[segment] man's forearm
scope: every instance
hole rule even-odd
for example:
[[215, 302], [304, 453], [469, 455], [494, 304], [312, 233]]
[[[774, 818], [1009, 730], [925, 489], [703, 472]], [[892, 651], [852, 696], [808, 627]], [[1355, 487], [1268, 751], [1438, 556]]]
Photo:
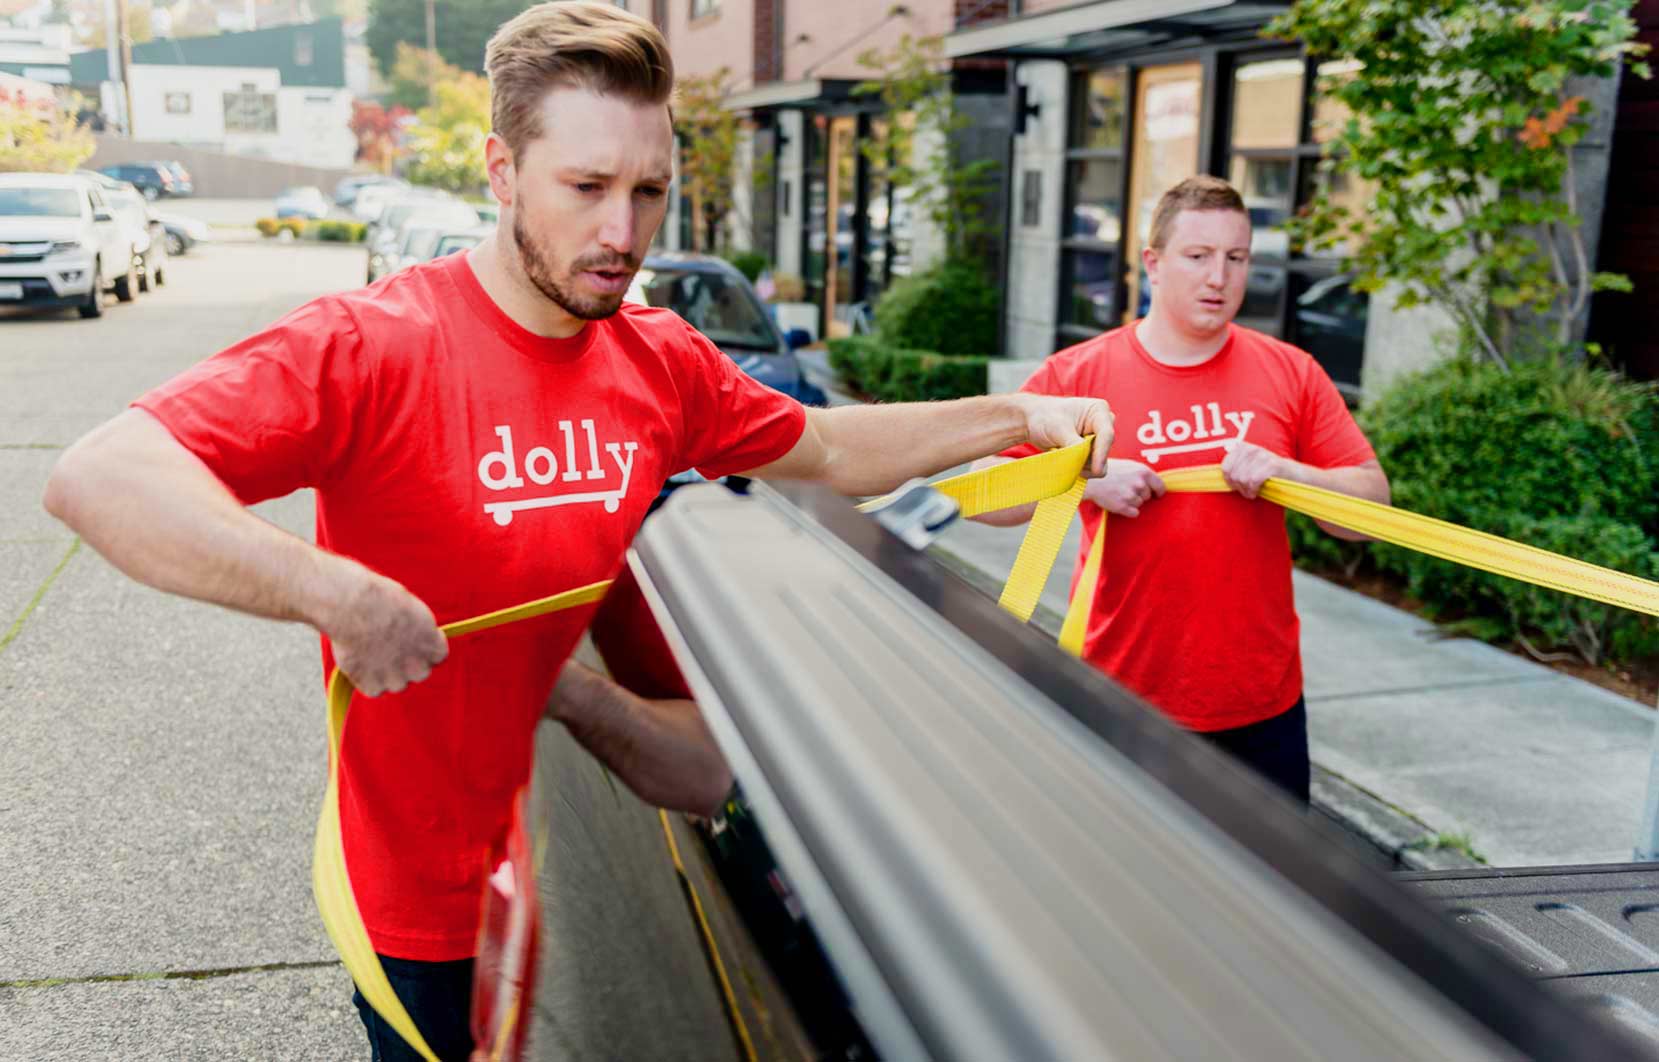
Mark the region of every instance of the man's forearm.
[[564, 667], [548, 703], [547, 716], [564, 725], [584, 748], [624, 782], [641, 800], [658, 807], [707, 815], [717, 810], [732, 786], [732, 774], [694, 703], [686, 700], [649, 700], [639, 697], [574, 660]]
[[303, 621], [326, 630], [337, 599], [351, 594], [353, 568], [369, 575], [355, 563], [324, 552], [248, 512], [208, 470], [149, 415], [131, 409], [70, 447], [51, 474], [44, 501], [47, 509], [128, 576], [153, 587], [269, 618]]
[[1025, 442], [1027, 420], [1022, 395], [996, 395], [927, 403], [847, 406], [809, 412], [809, 429], [819, 432], [823, 445], [823, 481], [840, 493], [852, 495], [878, 494], [893, 489], [912, 478], [929, 475]]
[[[1386, 505], [1391, 503], [1391, 489], [1386, 475], [1378, 464], [1371, 462], [1362, 465], [1323, 469], [1297, 462], [1293, 478], [1298, 482]], [[1324, 521], [1316, 521], [1321, 528], [1335, 537], [1351, 541], [1369, 541], [1370, 537]]]

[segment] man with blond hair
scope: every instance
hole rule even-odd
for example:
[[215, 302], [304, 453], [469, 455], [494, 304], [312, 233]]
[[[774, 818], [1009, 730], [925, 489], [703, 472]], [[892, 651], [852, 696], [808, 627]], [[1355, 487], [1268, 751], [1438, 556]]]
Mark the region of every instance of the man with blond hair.
[[[1081, 512], [1086, 537], [1102, 534], [1104, 514], [1113, 514], [1083, 656], [1185, 726], [1234, 754], [1303, 803], [1309, 800], [1310, 764], [1290, 554], [1282, 509], [1257, 498], [1268, 478], [1296, 481], [1384, 503], [1391, 497], [1387, 478], [1324, 369], [1308, 354], [1288, 343], [1235, 324], [1248, 279], [1252, 227], [1241, 196], [1227, 181], [1205, 176], [1185, 180], [1167, 192], [1156, 206], [1143, 260], [1153, 296], [1147, 317], [1055, 354], [1023, 384], [1025, 393], [1109, 398], [1121, 428], [1110, 450], [1108, 473], [1089, 482]], [[1160, 471], [1218, 462], [1233, 493], [1166, 496]], [[987, 523], [1010, 524], [1029, 520], [1030, 506], [982, 516]], [[1028, 452], [1024, 447], [1005, 452], [1004, 459]], [[1338, 537], [1359, 537], [1326, 524]]]
[[[629, 543], [665, 477], [682, 470], [813, 480], [849, 494], [871, 494], [1021, 442], [1052, 448], [1095, 434], [1099, 473], [1112, 418], [1102, 400], [1004, 396], [923, 405], [810, 410], [756, 383], [670, 311], [621, 304], [665, 211], [673, 173], [672, 66], [665, 40], [650, 23], [603, 3], [542, 3], [504, 24], [487, 47], [494, 130], [486, 146], [487, 175], [502, 212], [495, 233], [472, 251], [401, 271], [364, 290], [322, 297], [148, 393], [67, 450], [50, 477], [45, 505], [128, 575], [159, 588], [269, 618], [305, 622], [321, 632], [325, 671], [337, 664], [365, 699], [354, 703], [341, 754], [340, 807], [348, 867], [362, 919], [396, 989], [428, 1041], [445, 1058], [467, 1057], [469, 995], [485, 854], [506, 830], [512, 795], [528, 779], [534, 726], [545, 712], [560, 721], [648, 801], [697, 811], [716, 807], [731, 781], [692, 704], [643, 701], [568, 660], [593, 609], [565, 611], [448, 645], [439, 624], [616, 576]], [[244, 506], [309, 486], [317, 490], [317, 546], [295, 539], [249, 513]], [[376, 1059], [412, 1058], [399, 1037], [360, 1005]]]

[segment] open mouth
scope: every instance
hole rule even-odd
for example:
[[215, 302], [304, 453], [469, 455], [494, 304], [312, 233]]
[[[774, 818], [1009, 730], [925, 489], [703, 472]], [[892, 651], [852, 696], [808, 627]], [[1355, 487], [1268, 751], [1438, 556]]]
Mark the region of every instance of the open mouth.
[[594, 286], [608, 293], [625, 291], [632, 274], [626, 270], [608, 270], [589, 270], [585, 274]]

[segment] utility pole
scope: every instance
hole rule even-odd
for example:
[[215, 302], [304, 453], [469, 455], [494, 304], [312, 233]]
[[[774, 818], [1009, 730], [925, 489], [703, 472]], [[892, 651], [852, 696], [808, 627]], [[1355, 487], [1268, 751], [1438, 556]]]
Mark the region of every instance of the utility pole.
[[133, 94], [131, 84], [131, 69], [132, 63], [130, 22], [128, 14], [127, 0], [118, 0], [116, 5], [118, 25], [121, 80], [126, 133], [129, 139], [135, 139]]
[[435, 0], [425, 0], [425, 12], [426, 46], [430, 59], [428, 87], [428, 106], [435, 105], [435, 94], [437, 50], [435, 28]]
[[107, 70], [106, 80], [111, 84], [111, 112], [110, 117], [124, 135], [129, 135], [127, 115], [127, 102], [124, 96], [120, 41], [120, 21], [117, 10], [117, 0], [104, 0], [105, 18], [105, 43]]

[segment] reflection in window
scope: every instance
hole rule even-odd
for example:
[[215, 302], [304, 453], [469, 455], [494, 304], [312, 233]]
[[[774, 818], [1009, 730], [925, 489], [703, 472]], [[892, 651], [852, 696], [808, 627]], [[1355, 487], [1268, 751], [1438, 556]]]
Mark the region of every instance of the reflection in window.
[[1070, 224], [1065, 236], [1116, 244], [1121, 232], [1121, 204], [1122, 164], [1117, 158], [1073, 160], [1068, 166], [1068, 199], [1072, 204]]
[[1114, 267], [1116, 255], [1112, 253], [1085, 251], [1068, 251], [1063, 258], [1063, 286], [1062, 323], [1097, 330], [1114, 327], [1118, 313], [1116, 305], [1118, 285]]
[[1122, 146], [1125, 114], [1124, 95], [1125, 76], [1122, 68], [1102, 71], [1093, 71], [1078, 75], [1074, 85], [1070, 147], [1074, 149], [1118, 149]]
[[1285, 57], [1241, 63], [1234, 73], [1229, 177], [1244, 199], [1252, 227], [1251, 262], [1245, 297], [1238, 318], [1241, 324], [1274, 335], [1281, 335], [1290, 239], [1282, 227], [1294, 211], [1296, 162], [1304, 85], [1304, 66], [1301, 58]]
[[718, 346], [744, 348], [771, 352], [778, 350], [778, 339], [759, 304], [740, 284], [721, 274], [665, 269], [641, 269], [635, 276], [629, 297], [646, 305], [671, 309]]
[[1294, 298], [1290, 340], [1313, 355], [1340, 387], [1353, 394], [1361, 378], [1368, 316], [1368, 295], [1353, 288], [1348, 273], [1317, 277], [1298, 274], [1294, 277]]

